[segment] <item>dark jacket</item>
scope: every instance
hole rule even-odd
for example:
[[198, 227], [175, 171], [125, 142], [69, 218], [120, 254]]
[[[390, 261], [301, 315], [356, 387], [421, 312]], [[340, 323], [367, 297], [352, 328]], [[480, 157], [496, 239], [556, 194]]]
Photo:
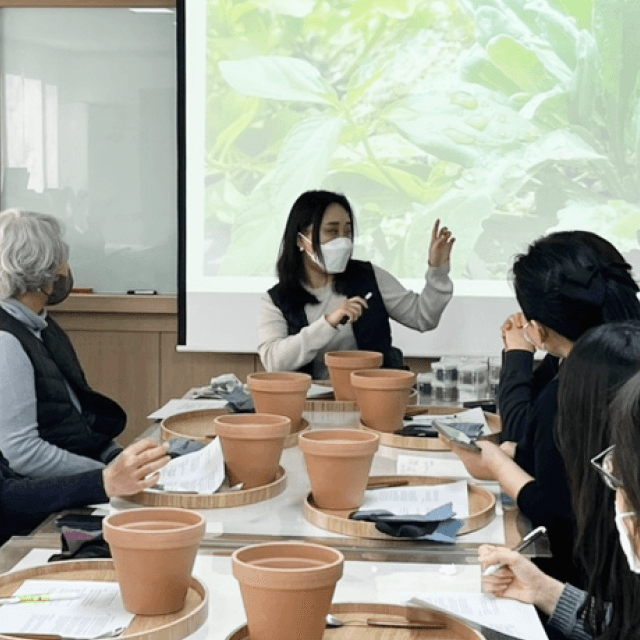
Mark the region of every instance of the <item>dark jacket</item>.
[[102, 479], [102, 469], [94, 470], [70, 476], [36, 479], [24, 478], [12, 470], [0, 452], [0, 545], [7, 541], [11, 536], [27, 534], [53, 512], [108, 501]]
[[[79, 455], [96, 459], [109, 442], [124, 430], [127, 415], [117, 403], [90, 388], [69, 338], [49, 314], [47, 321], [48, 326], [42, 331], [42, 341], [34, 335], [19, 321], [0, 308], [0, 330], [9, 332], [19, 340], [34, 368], [38, 430], [41, 437], [51, 444]], [[82, 408], [82, 413], [78, 412], [70, 397], [65, 380], [70, 384]]]
[[[341, 279], [344, 284], [344, 293], [348, 299], [355, 296], [363, 297], [372, 292], [366, 312], [352, 326], [358, 349], [381, 352], [384, 358], [383, 368], [404, 368], [403, 353], [391, 345], [391, 330], [389, 317], [382, 299], [371, 263], [351, 259]], [[282, 285], [277, 284], [268, 291], [273, 302], [279, 308], [287, 322], [289, 335], [295, 335], [308, 325], [307, 317], [304, 309], [305, 305], [312, 301], [310, 293], [303, 289], [301, 295], [291, 295], [284, 291]], [[304, 372], [312, 373], [312, 364], [308, 363], [299, 369]]]

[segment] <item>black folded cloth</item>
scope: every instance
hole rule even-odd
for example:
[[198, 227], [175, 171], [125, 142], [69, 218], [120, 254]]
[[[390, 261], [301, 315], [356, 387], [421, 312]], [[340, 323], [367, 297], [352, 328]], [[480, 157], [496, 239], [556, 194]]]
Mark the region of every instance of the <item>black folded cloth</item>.
[[438, 432], [433, 426], [426, 424], [414, 423], [406, 425], [402, 428], [395, 431], [395, 434], [407, 437], [438, 437]]
[[424, 515], [419, 514], [411, 515], [397, 515], [385, 510], [357, 511], [351, 515], [351, 519], [373, 522], [377, 530], [393, 537], [411, 538], [418, 540], [429, 540], [451, 544], [455, 543], [457, 533], [464, 524], [463, 521], [454, 519], [455, 514], [452, 509], [451, 502], [436, 508]]
[[64, 560], [94, 558], [112, 558], [108, 544], [103, 537], [101, 531], [93, 531], [71, 528], [64, 525], [61, 529], [61, 544], [62, 548], [61, 553], [54, 554], [49, 558], [49, 562], [64, 561]]

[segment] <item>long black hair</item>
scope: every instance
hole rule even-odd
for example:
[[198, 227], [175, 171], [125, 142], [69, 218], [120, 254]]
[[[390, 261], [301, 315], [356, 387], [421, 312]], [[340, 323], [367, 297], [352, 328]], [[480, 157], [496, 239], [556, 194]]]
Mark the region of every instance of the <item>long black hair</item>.
[[[346, 197], [342, 194], [321, 190], [312, 190], [301, 194], [294, 203], [288, 217], [280, 247], [279, 257], [277, 263], [277, 272], [280, 288], [283, 294], [308, 302], [318, 302], [314, 296], [304, 289], [302, 285], [307, 282], [303, 256], [298, 244], [299, 234], [304, 235], [308, 228], [312, 227], [311, 241], [313, 249], [319, 259], [323, 260], [320, 244], [320, 229], [324, 214], [328, 207], [333, 204], [338, 204], [346, 210], [351, 220], [352, 234], [355, 224], [352, 208]], [[335, 274], [334, 279], [334, 287], [338, 292], [342, 291], [340, 274]]]
[[582, 231], [568, 231], [548, 235], [532, 243], [526, 253], [517, 256], [512, 269], [516, 297], [527, 320], [535, 320], [573, 342], [589, 328], [608, 322], [640, 319], [640, 303], [637, 297], [638, 287], [631, 275], [631, 267], [623, 258], [613, 245], [596, 234]]
[[[638, 514], [640, 514], [640, 373], [636, 373], [620, 390], [612, 404], [610, 420], [611, 430], [611, 443], [615, 445], [615, 459], [616, 475], [622, 482], [628, 508], [636, 513], [634, 524], [636, 531], [636, 541], [639, 537], [638, 524]], [[631, 572], [625, 558], [623, 567], [615, 574], [613, 566], [610, 571], [610, 580], [612, 585], [610, 601], [612, 603], [613, 615], [611, 623], [602, 636], [607, 640], [637, 640], [640, 636], [640, 576]]]
[[[609, 446], [611, 438], [609, 406], [618, 390], [640, 370], [640, 321], [627, 321], [600, 325], [591, 329], [576, 341], [559, 374], [559, 408], [557, 424], [557, 442], [565, 464], [576, 523], [576, 537], [574, 543], [574, 556], [583, 570], [589, 597], [587, 601], [587, 616], [596, 637], [619, 638], [618, 634], [611, 634], [606, 615], [606, 603], [614, 600], [619, 589], [627, 584], [624, 577], [629, 575], [626, 559], [618, 543], [614, 520], [613, 493], [607, 488], [588, 461]], [[640, 447], [635, 453], [637, 463]]]

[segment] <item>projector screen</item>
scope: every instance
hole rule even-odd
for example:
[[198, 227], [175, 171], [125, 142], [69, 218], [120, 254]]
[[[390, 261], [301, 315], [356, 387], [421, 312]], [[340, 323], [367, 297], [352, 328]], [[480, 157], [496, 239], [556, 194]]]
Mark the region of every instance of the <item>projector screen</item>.
[[184, 138], [180, 283], [181, 339], [184, 349], [255, 353], [258, 345], [257, 321], [260, 296], [275, 282], [275, 265], [287, 215], [294, 200], [305, 190], [322, 188], [346, 194], [356, 216], [355, 257], [377, 263], [417, 292], [423, 287], [431, 228], [438, 217], [456, 236], [451, 262], [454, 296], [436, 330], [422, 334], [393, 325], [394, 343], [410, 356], [491, 355], [501, 350], [499, 327], [509, 313], [519, 310], [507, 278], [513, 258], [535, 239], [549, 232], [576, 228], [593, 230], [613, 242], [637, 270], [640, 261], [638, 230], [640, 226], [640, 86], [639, 9], [636, 4], [594, 0], [290, 0], [188, 0], [178, 8], [184, 48], [182, 60]]

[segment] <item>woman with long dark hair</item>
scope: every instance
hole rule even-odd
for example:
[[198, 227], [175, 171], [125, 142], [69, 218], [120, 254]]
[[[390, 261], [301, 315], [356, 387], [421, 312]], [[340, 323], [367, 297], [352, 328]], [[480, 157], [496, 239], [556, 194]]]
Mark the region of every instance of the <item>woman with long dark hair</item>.
[[558, 423], [558, 438], [568, 475], [576, 521], [575, 555], [585, 575], [585, 592], [564, 584], [544, 574], [521, 555], [507, 549], [487, 546], [480, 547], [480, 558], [484, 567], [500, 562], [506, 567], [491, 578], [484, 578], [484, 589], [497, 595], [532, 603], [550, 616], [550, 625], [570, 638], [602, 638], [608, 640], [625, 640], [640, 637], [640, 568], [640, 534], [637, 515], [640, 510], [640, 322], [605, 324], [590, 331], [577, 341], [560, 374], [560, 411]]
[[260, 340], [259, 353], [266, 370], [299, 370], [312, 374], [315, 379], [327, 378], [323, 357], [326, 351], [356, 349], [378, 351], [384, 355], [383, 367], [403, 368], [403, 354], [392, 345], [389, 320], [393, 319], [406, 326], [423, 332], [435, 328], [446, 305], [451, 300], [453, 285], [448, 275], [451, 250], [454, 240], [446, 227], [440, 228], [437, 220], [432, 231], [425, 286], [420, 294], [407, 290], [388, 272], [370, 263], [352, 259], [355, 221], [351, 205], [343, 195], [322, 190], [305, 192], [294, 203], [286, 224], [277, 265], [278, 282], [261, 301], [259, 324]]
[[476, 455], [454, 448], [473, 476], [497, 480], [535, 526], [547, 526], [553, 559], [538, 561], [539, 566], [556, 578], [583, 586], [583, 577], [572, 557], [575, 532], [567, 473], [555, 439], [558, 408], [559, 374], [546, 371], [546, 378], [535, 378], [533, 372], [533, 355], [536, 349], [545, 351], [558, 363], [569, 356], [577, 339], [589, 329], [609, 322], [640, 319], [640, 304], [636, 296], [638, 288], [630, 274], [630, 266], [623, 262], [611, 261], [612, 253], [595, 250], [593, 242], [585, 243], [583, 232], [568, 232], [544, 237], [531, 245], [527, 253], [517, 257], [513, 268], [515, 291], [522, 310], [522, 319], [503, 329], [505, 340], [504, 371], [500, 382], [508, 388], [501, 390], [500, 412], [506, 411], [503, 400], [508, 396], [513, 405], [526, 405], [526, 426], [512, 456], [491, 442], [478, 443], [483, 453]]

